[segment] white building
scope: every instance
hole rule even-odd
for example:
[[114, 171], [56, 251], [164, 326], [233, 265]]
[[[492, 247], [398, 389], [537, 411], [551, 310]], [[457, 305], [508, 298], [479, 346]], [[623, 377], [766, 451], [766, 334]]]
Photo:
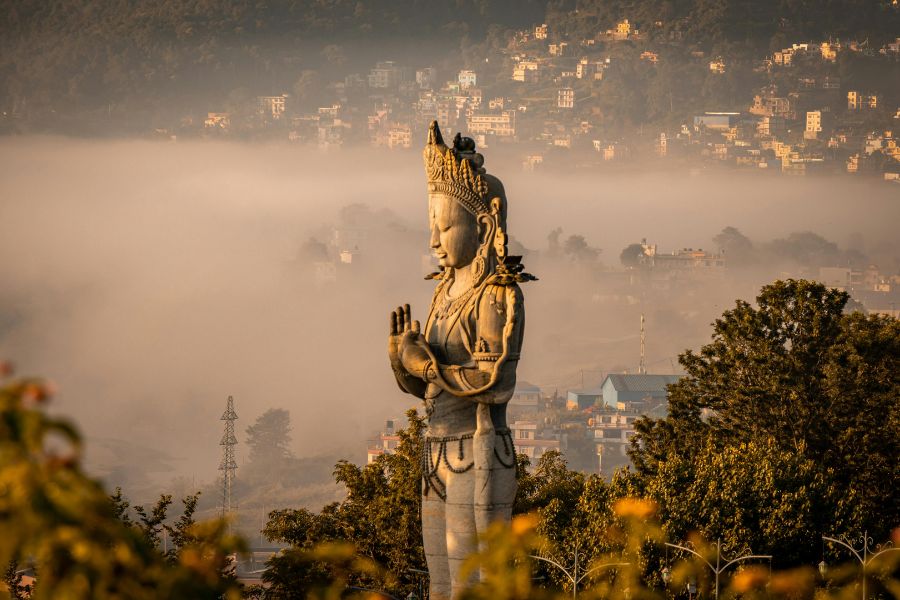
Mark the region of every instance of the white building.
[[461, 89], [466, 89], [477, 86], [477, 76], [475, 71], [469, 70], [461, 70], [458, 74], [458, 81]]
[[280, 119], [284, 113], [286, 108], [287, 94], [283, 94], [278, 96], [257, 96], [257, 109], [260, 114], [273, 119]]

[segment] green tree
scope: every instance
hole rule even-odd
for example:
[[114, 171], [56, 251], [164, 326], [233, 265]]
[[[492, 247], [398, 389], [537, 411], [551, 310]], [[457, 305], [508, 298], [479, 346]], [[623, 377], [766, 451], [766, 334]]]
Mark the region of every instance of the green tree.
[[[797, 545], [799, 539], [814, 540], [823, 534], [857, 534], [865, 530], [876, 539], [885, 539], [900, 520], [900, 502], [894, 492], [900, 485], [900, 472], [895, 468], [900, 456], [900, 323], [896, 319], [843, 312], [849, 295], [806, 280], [787, 280], [764, 286], [754, 306], [741, 300], [714, 323], [712, 341], [696, 353], [689, 350], [679, 357], [687, 375], [669, 388], [669, 416], [661, 420], [642, 419], [637, 425], [630, 452], [640, 484], [665, 506], [692, 506], [690, 494], [715, 496], [729, 468], [739, 477], [753, 477], [740, 462], [743, 453], [767, 486], [726, 498], [741, 515], [743, 531], [754, 531], [761, 545], [791, 563], [816, 562], [816, 544]], [[803, 490], [793, 501], [805, 497], [806, 506], [780, 510], [772, 480], [789, 489], [798, 484]], [[697, 513], [690, 525], [703, 531], [728, 529], [708, 511]], [[780, 515], [777, 526], [763, 522], [770, 514]], [[689, 522], [682, 520], [675, 535], [684, 535]], [[778, 479], [781, 473], [793, 473], [791, 480]], [[790, 533], [776, 535], [779, 527]]]
[[[397, 433], [401, 441], [394, 452], [377, 457], [373, 463], [360, 467], [346, 461], [338, 462], [334, 472], [335, 481], [346, 488], [346, 500], [327, 505], [318, 513], [303, 509], [276, 510], [270, 513], [264, 533], [271, 542], [291, 544], [292, 549], [271, 560], [264, 578], [272, 598], [306, 597], [304, 591], [334, 575], [335, 564], [309, 553], [317, 544], [343, 542], [352, 544], [360, 555], [384, 567], [386, 572], [368, 570], [348, 576], [353, 585], [386, 590], [401, 596], [415, 589], [416, 579], [410, 568], [425, 569], [420, 526], [421, 452], [423, 441], [424, 421], [413, 409], [407, 413], [408, 427]], [[394, 581], [386, 574], [394, 574], [400, 580]]]

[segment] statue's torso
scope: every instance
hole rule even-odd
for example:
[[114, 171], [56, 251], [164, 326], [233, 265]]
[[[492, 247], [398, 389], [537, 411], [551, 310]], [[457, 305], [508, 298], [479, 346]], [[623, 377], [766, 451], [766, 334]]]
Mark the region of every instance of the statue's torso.
[[[483, 331], [485, 325], [477, 322], [475, 309], [479, 304], [486, 305], [490, 303], [484, 290], [477, 290], [460, 306], [446, 314], [442, 314], [441, 308], [444, 301], [444, 290], [446, 286], [442, 284], [436, 288], [433, 305], [426, 326], [425, 335], [429, 345], [441, 364], [476, 368], [473, 351], [479, 339], [493, 336]], [[428, 386], [425, 399], [429, 436], [447, 436], [473, 433], [476, 428], [476, 411], [478, 403], [475, 397], [457, 397], [432, 383]], [[506, 413], [506, 402], [491, 405], [492, 425], [497, 429], [507, 428]]]

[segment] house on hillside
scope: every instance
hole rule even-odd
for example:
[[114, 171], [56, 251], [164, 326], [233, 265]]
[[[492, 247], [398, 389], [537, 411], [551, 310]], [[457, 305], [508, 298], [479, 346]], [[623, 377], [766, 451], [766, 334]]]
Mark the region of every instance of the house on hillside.
[[659, 406], [665, 406], [667, 399], [667, 386], [677, 382], [681, 377], [677, 375], [637, 374], [609, 374], [601, 385], [603, 403], [612, 408], [622, 410], [633, 410], [642, 414], [651, 413], [659, 413]]

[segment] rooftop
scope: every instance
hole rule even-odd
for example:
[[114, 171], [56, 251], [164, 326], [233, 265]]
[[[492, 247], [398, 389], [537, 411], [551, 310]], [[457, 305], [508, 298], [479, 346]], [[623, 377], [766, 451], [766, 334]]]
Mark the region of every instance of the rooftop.
[[664, 392], [668, 384], [676, 383], [681, 377], [677, 375], [632, 374], [609, 374], [607, 379], [617, 391], [650, 392]]

